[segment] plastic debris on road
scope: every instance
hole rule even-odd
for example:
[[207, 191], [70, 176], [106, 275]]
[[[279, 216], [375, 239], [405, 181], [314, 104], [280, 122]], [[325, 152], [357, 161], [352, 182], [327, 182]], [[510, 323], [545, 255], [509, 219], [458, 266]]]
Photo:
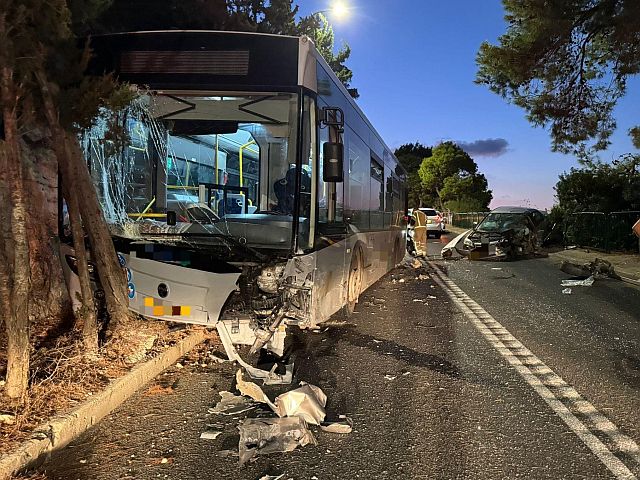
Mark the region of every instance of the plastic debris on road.
[[281, 417], [291, 417], [295, 416], [303, 418], [307, 423], [319, 425], [324, 419], [326, 415], [325, 409], [327, 398], [323, 391], [319, 387], [305, 383], [300, 387], [280, 395], [275, 399], [276, 413]]
[[252, 382], [248, 382], [243, 380], [243, 376], [241, 368], [239, 369], [236, 374], [236, 388], [242, 395], [250, 397], [254, 400], [260, 403], [264, 403], [268, 405], [272, 410], [276, 411], [276, 407], [258, 385]]
[[311, 444], [315, 445], [316, 441], [312, 433], [308, 428], [304, 419], [299, 417], [265, 419], [251, 418], [243, 420], [238, 427], [240, 433], [239, 448], [239, 462], [241, 467], [257, 455], [264, 455], [272, 453], [289, 452], [300, 446]]
[[265, 475], [259, 478], [261, 479], [258, 480], [279, 480], [283, 479], [285, 474], [282, 474], [277, 476], [269, 475]]
[[570, 288], [566, 288], [562, 290], [562, 293], [568, 295], [572, 294], [572, 289]]
[[397, 377], [392, 375], [387, 374], [384, 378], [387, 380], [393, 380]]
[[341, 420], [333, 422], [323, 422], [320, 426], [321, 430], [331, 433], [344, 434], [348, 434], [352, 432], [353, 427], [353, 423], [351, 419], [345, 416], [341, 416]]
[[238, 370], [236, 376], [237, 388], [242, 394], [250, 397], [258, 402], [266, 404], [280, 417], [300, 417], [312, 424], [319, 424], [324, 420], [326, 413], [324, 408], [326, 404], [327, 398], [325, 394], [319, 387], [309, 384], [303, 382], [300, 387], [280, 395], [276, 398], [275, 403], [271, 401], [258, 385], [252, 382], [243, 381], [242, 370]]
[[243, 396], [237, 396], [227, 391], [219, 392], [221, 399], [215, 406], [207, 411], [212, 414], [231, 415], [239, 414], [254, 409], [256, 405]]
[[587, 286], [592, 286], [595, 280], [593, 276], [591, 276], [586, 279], [580, 280], [562, 280], [561, 285], [563, 287]]
[[201, 432], [200, 439], [212, 440], [215, 440], [219, 435], [223, 433], [222, 431], [206, 431], [202, 433]]

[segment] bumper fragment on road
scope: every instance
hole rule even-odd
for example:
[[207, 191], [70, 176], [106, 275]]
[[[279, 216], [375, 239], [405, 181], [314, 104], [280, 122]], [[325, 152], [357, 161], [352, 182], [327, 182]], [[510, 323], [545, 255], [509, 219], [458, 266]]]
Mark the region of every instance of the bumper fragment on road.
[[437, 274], [431, 276], [484, 337], [520, 375], [614, 475], [618, 479], [637, 479], [636, 475], [630, 470], [630, 465], [638, 471], [640, 467], [640, 449], [634, 440], [620, 432], [618, 428], [558, 375], [520, 342], [506, 329], [461, 289], [433, 263], [428, 262]]

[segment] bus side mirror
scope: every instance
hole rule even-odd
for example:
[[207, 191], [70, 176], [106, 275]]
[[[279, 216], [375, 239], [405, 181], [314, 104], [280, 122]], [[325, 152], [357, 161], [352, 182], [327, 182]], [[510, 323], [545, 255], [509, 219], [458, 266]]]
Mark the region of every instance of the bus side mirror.
[[323, 178], [324, 182], [343, 182], [344, 178], [343, 169], [344, 145], [342, 143], [332, 142], [326, 142], [323, 146]]

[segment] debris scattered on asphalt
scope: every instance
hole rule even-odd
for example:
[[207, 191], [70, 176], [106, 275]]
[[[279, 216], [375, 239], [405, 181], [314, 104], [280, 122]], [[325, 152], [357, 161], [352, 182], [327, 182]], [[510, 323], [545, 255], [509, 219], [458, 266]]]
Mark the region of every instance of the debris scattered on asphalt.
[[384, 378], [387, 380], [391, 380], [390, 381], [395, 379], [397, 377], [392, 375], [387, 374]]
[[581, 264], [566, 261], [562, 261], [560, 268], [560, 270], [570, 275], [577, 276], [592, 276], [597, 279], [611, 277], [609, 278], [619, 279], [620, 277], [616, 274], [615, 269], [609, 261], [597, 258], [592, 262]]
[[292, 451], [299, 446], [304, 446], [308, 444], [317, 444], [313, 434], [308, 428], [304, 419], [300, 417], [289, 417], [285, 418], [251, 418], [243, 420], [238, 427], [240, 433], [239, 448], [239, 462], [241, 467], [257, 455]]
[[403, 278], [402, 278], [397, 281], [400, 283], [405, 283], [406, 280]]
[[276, 413], [281, 417], [291, 417], [295, 416], [303, 418], [307, 423], [319, 425], [324, 419], [326, 414], [325, 409], [327, 398], [323, 391], [318, 387], [304, 382], [301, 387], [279, 395], [275, 400]]
[[427, 298], [430, 299], [437, 299], [437, 297], [432, 295], [428, 295]]
[[582, 280], [562, 280], [561, 285], [561, 286], [565, 287], [586, 286], [592, 286], [595, 280], [593, 276], [591, 276], [586, 279]]
[[215, 440], [219, 435], [223, 433], [222, 431], [214, 431], [210, 430], [202, 433], [201, 432], [200, 439], [212, 440]]
[[570, 288], [566, 288], [562, 290], [562, 293], [568, 295], [572, 294], [572, 289]]
[[424, 302], [424, 300], [422, 299], [417, 298], [412, 300], [414, 302]]
[[331, 433], [344, 434], [348, 434], [352, 432], [353, 427], [353, 423], [351, 419], [343, 416], [340, 417], [345, 417], [339, 421], [331, 422], [325, 422], [321, 423], [320, 427], [323, 431]]
[[262, 476], [259, 480], [282, 480], [285, 474], [282, 474], [277, 476], [267, 475]]
[[243, 380], [243, 376], [241, 368], [239, 369], [236, 374], [236, 387], [239, 392], [243, 395], [250, 397], [254, 400], [260, 403], [264, 403], [268, 405], [276, 413], [276, 407], [270, 400], [258, 385], [252, 382], [247, 382]]
[[227, 391], [219, 392], [221, 399], [215, 406], [207, 411], [212, 414], [235, 415], [254, 409], [256, 405], [245, 397], [235, 395]]
[[176, 363], [175, 366], [175, 368], [180, 369], [184, 368], [182, 364], [180, 363]]
[[493, 267], [490, 269], [497, 271], [502, 271], [502, 268], [498, 267]]
[[372, 341], [375, 343], [382, 343], [382, 340], [373, 339]]
[[417, 278], [420, 280], [426, 280], [430, 279], [430, 276], [425, 274], [420, 274]]

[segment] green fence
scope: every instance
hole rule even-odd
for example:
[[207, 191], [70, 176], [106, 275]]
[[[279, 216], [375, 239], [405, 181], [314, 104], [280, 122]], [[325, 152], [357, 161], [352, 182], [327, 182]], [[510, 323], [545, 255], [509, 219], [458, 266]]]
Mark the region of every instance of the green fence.
[[606, 251], [631, 251], [638, 252], [638, 239], [632, 231], [632, 227], [640, 218], [640, 211], [625, 211], [606, 214], [602, 212], [583, 212], [571, 214], [567, 217], [564, 230], [565, 244], [600, 249]]
[[474, 223], [478, 223], [490, 212], [467, 212], [463, 213], [453, 213], [452, 216], [451, 224], [456, 227], [465, 228], [473, 228]]

